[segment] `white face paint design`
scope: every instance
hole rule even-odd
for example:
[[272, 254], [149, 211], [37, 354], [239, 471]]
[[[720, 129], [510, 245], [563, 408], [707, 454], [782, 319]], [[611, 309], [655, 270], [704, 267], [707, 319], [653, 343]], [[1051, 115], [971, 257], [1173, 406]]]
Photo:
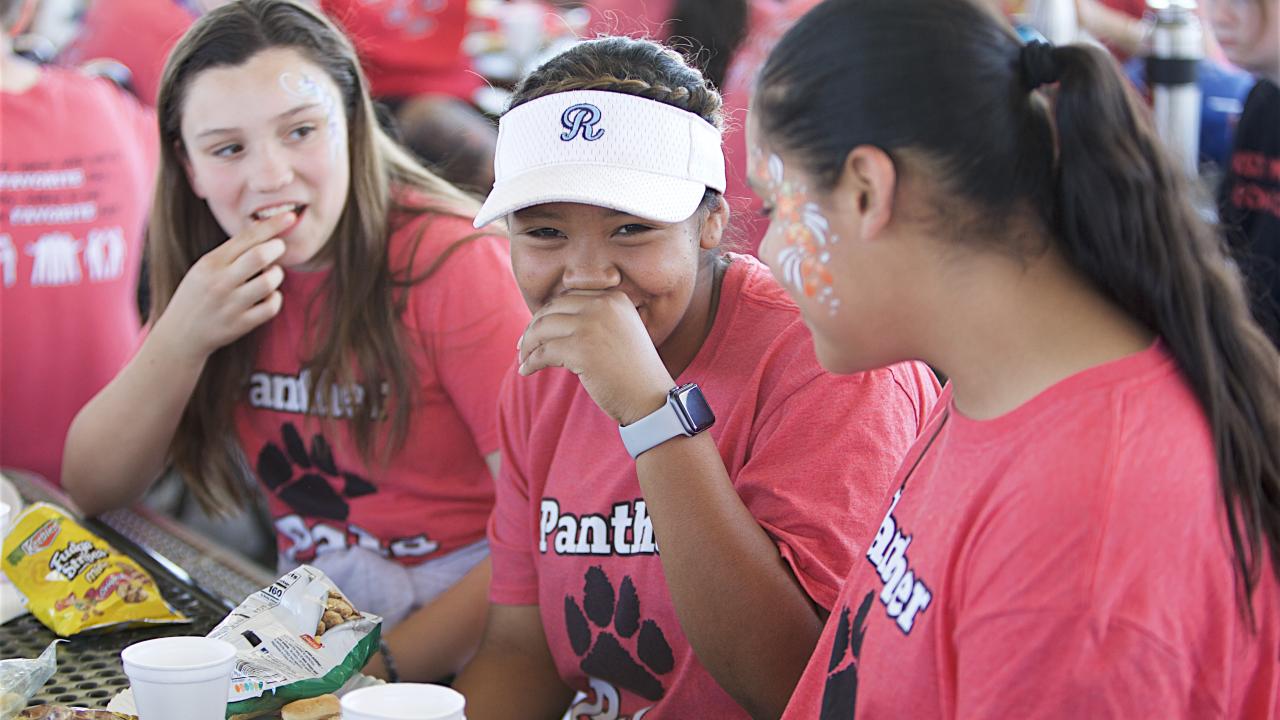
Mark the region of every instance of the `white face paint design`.
[[783, 161], [777, 154], [772, 154], [765, 160], [758, 149], [752, 149], [755, 178], [759, 187], [766, 188], [774, 207], [769, 231], [763, 244], [778, 247], [775, 257], [783, 281], [797, 293], [818, 302], [834, 315], [840, 306], [840, 300], [834, 293], [834, 279], [827, 266], [830, 261], [830, 249], [840, 238], [830, 231], [830, 224], [817, 203], [810, 199], [807, 188], [801, 183], [787, 177]]
[[323, 109], [326, 119], [330, 157], [334, 160], [341, 151], [346, 139], [345, 118], [341, 112], [337, 97], [305, 73], [285, 72], [279, 75], [280, 85], [285, 91], [298, 98], [315, 102]]

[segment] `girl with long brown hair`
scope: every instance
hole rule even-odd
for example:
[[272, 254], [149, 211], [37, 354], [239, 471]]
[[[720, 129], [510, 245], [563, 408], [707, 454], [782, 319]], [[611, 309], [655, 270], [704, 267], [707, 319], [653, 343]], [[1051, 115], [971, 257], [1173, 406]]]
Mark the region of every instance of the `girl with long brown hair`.
[[[1003, 19], [973, 0], [828, 0], [802, 19], [775, 48], [760, 75], [750, 117], [755, 184], [774, 212], [762, 253], [801, 305], [824, 367], [847, 373], [907, 358], [925, 359], [951, 378], [936, 412], [899, 473], [878, 529], [858, 540], [864, 547], [784, 718], [1275, 718], [1280, 705], [1280, 358], [1249, 313], [1241, 283], [1219, 234], [1198, 215], [1190, 182], [1171, 161], [1112, 60], [1097, 46], [1023, 44]], [[791, 241], [796, 196], [810, 202], [841, 240], [818, 247]], [[808, 300], [796, 280], [811, 279], [841, 303], [838, 314]]]
[[152, 309], [149, 334], [130, 364], [76, 418], [65, 449], [64, 487], [89, 514], [132, 502], [170, 465], [206, 506], [216, 509], [245, 502], [238, 480], [246, 464], [263, 486], [278, 533], [282, 568], [306, 561], [327, 570], [361, 608], [385, 616], [390, 627], [422, 605], [387, 641], [405, 675], [427, 680], [451, 674], [477, 640], [488, 570], [484, 527], [491, 505], [497, 459], [496, 390], [528, 315], [511, 276], [506, 239], [470, 228], [475, 203], [416, 164], [378, 128], [365, 82], [349, 42], [318, 12], [290, 0], [246, 0], [221, 7], [198, 20], [170, 55], [158, 97], [162, 161], [150, 226]]

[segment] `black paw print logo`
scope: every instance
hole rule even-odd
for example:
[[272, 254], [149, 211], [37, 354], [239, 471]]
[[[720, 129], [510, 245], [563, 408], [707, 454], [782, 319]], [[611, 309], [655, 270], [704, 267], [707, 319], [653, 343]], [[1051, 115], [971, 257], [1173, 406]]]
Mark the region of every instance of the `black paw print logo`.
[[[377, 492], [375, 486], [363, 478], [352, 473], [339, 471], [334, 462], [331, 450], [325, 438], [319, 434], [313, 435], [309, 452], [293, 423], [285, 423], [281, 430], [283, 448], [268, 442], [258, 456], [257, 467], [258, 476], [268, 489], [302, 516], [345, 521], [349, 512], [348, 500]], [[302, 473], [295, 477], [295, 469]]]
[[838, 620], [821, 707], [820, 720], [851, 720], [854, 716], [858, 682], [858, 663], [862, 645], [866, 632], [865, 623], [873, 602], [873, 592], [868, 592], [850, 623], [850, 607], [844, 607]]
[[[670, 672], [674, 666], [673, 652], [659, 626], [652, 620], [640, 621], [640, 603], [634, 584], [629, 576], [624, 577], [616, 593], [613, 586], [601, 567], [593, 565], [585, 574], [582, 607], [572, 596], [565, 596], [565, 612], [567, 632], [574, 652], [582, 658], [580, 666], [584, 673], [630, 691], [650, 701], [658, 701], [666, 691], [657, 676]], [[635, 656], [624, 645], [623, 640], [631, 641], [634, 637]], [[592, 642], [593, 626], [600, 629]]]

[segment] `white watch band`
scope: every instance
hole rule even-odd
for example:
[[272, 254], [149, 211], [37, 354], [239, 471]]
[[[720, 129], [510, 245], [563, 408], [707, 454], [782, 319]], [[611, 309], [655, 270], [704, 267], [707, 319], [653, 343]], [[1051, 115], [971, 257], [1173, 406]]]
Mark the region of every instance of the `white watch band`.
[[669, 396], [663, 406], [647, 416], [629, 425], [619, 427], [620, 435], [629, 454], [634, 459], [644, 452], [674, 437], [689, 435], [682, 424], [677, 410]]

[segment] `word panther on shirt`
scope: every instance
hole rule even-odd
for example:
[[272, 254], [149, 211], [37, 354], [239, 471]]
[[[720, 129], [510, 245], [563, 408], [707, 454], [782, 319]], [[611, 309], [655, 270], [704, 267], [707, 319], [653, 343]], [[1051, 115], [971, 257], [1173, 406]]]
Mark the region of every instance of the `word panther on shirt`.
[[613, 504], [611, 516], [589, 514], [579, 517], [569, 513], [561, 513], [559, 502], [551, 497], [541, 500], [539, 551], [545, 554], [548, 549], [549, 538], [554, 535], [552, 543], [556, 555], [615, 555], [622, 556], [659, 554], [654, 536], [652, 524], [645, 501], [640, 499]]
[[[357, 384], [343, 387], [333, 383], [326, 388], [313, 389], [310, 371], [304, 369], [296, 375], [258, 371], [250, 374], [249, 403], [254, 408], [274, 410], [280, 412], [346, 418], [354, 418], [355, 411], [365, 404], [365, 388]], [[384, 383], [382, 390], [384, 402], [389, 393], [389, 387]], [[378, 407], [370, 411], [376, 415], [381, 412]]]
[[891, 504], [866, 555], [867, 559], [875, 568], [884, 586], [878, 598], [904, 635], [910, 633], [918, 615], [927, 609], [932, 599], [932, 593], [922, 579], [918, 579], [910, 564], [906, 553], [914, 537], [901, 531], [893, 514], [902, 495], [902, 488], [895, 493]]

